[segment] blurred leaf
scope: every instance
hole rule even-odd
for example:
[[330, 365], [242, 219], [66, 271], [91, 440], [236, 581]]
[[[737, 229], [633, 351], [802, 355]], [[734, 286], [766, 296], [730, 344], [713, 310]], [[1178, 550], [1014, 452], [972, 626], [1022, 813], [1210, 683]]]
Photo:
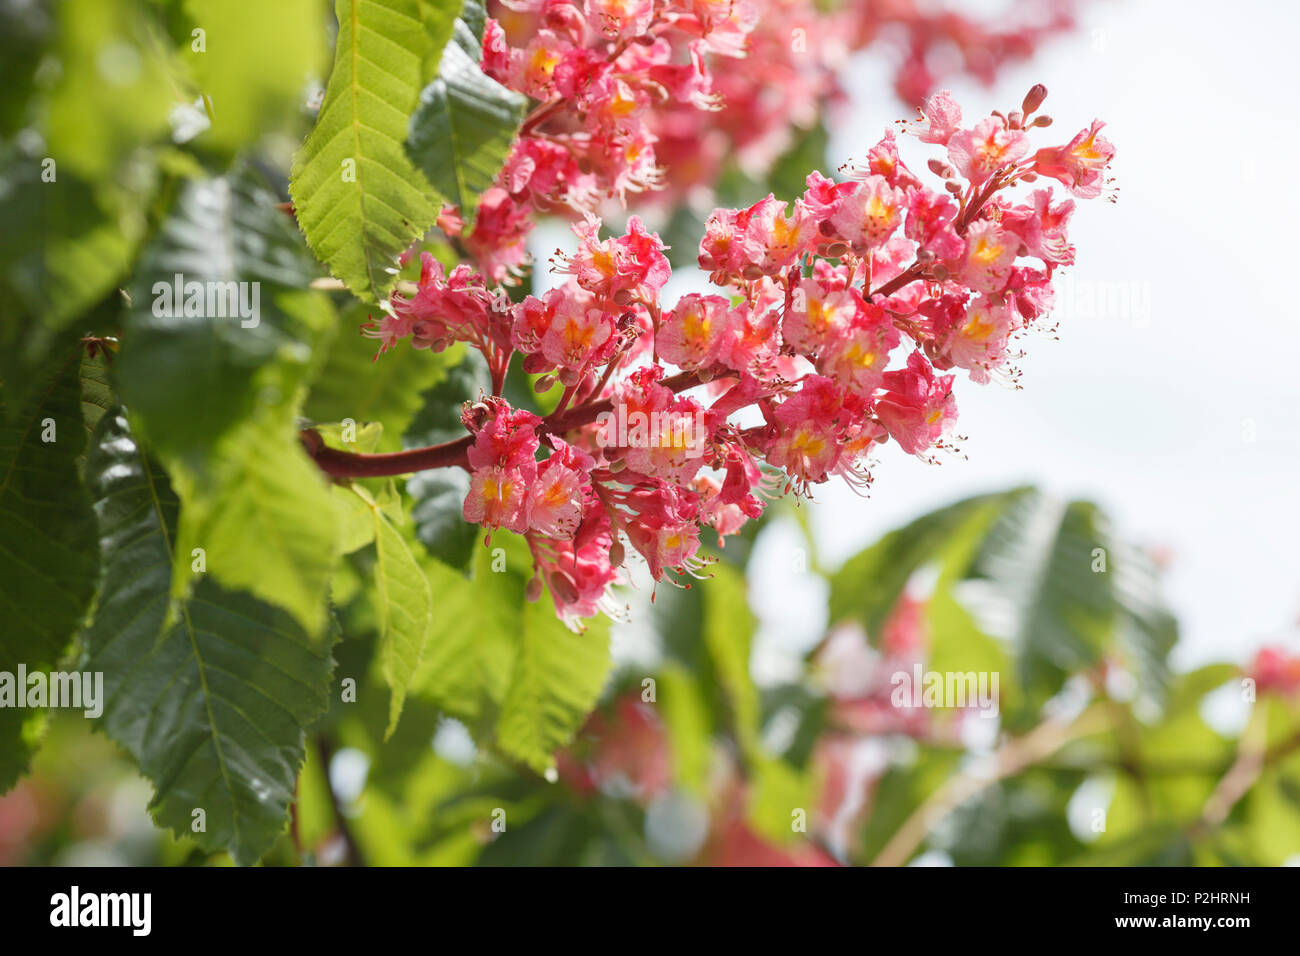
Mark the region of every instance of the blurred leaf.
[[[332, 320], [328, 298], [305, 289], [319, 271], [273, 196], [247, 171], [230, 176], [186, 183], [170, 216], [143, 251], [131, 287], [132, 304], [115, 370], [120, 395], [145, 428], [145, 437], [160, 454], [181, 456], [192, 466], [204, 460], [214, 441], [252, 413], [255, 405], [287, 401], [310, 366], [316, 339]], [[176, 295], [176, 282], [184, 284], [181, 297]]]
[[825, 169], [829, 137], [823, 121], [819, 118], [818, 122], [808, 129], [794, 129], [794, 141], [788, 150], [777, 159], [767, 176], [767, 186], [776, 198], [790, 202], [802, 196], [806, 188], [806, 178], [812, 170], [821, 171]]
[[757, 752], [760, 714], [759, 696], [750, 673], [751, 642], [756, 620], [748, 606], [744, 576], [729, 565], [715, 564], [712, 568], [712, 577], [702, 589], [704, 600], [703, 639], [714, 665], [719, 683], [726, 697], [731, 719], [731, 725], [743, 749], [750, 754]]
[[173, 478], [184, 506], [180, 523], [174, 591], [180, 597], [195, 576], [192, 569], [195, 549], [202, 549], [206, 569], [227, 587], [244, 589], [266, 601], [290, 611], [302, 627], [311, 634], [319, 634], [326, 622], [326, 588], [339, 555], [340, 515], [324, 477], [301, 448], [293, 424], [283, 413], [272, 411], [240, 425], [215, 445], [211, 465], [198, 474], [177, 463], [173, 467]]
[[184, 101], [173, 75], [174, 65], [165, 54], [158, 25], [150, 21], [146, 6], [124, 0], [65, 0], [60, 4], [58, 54], [61, 66], [60, 79], [50, 95], [47, 139], [49, 154], [61, 166], [93, 182], [112, 178], [132, 150], [161, 138], [168, 128], [169, 111]]
[[832, 624], [849, 618], [860, 621], [873, 641], [878, 640], [883, 623], [914, 572], [941, 559], [947, 547], [969, 529], [985, 526], [1011, 500], [1027, 493], [1023, 488], [1010, 492], [976, 496], [924, 515], [901, 529], [887, 533], [878, 542], [849, 560], [831, 579], [830, 616]]
[[[0, 640], [0, 671], [15, 673], [19, 663], [34, 671], [54, 664], [76, 630], [94, 594], [98, 578], [99, 556], [95, 517], [89, 496], [80, 481], [77, 464], [85, 443], [79, 375], [81, 348], [56, 357], [16, 416], [0, 415], [0, 605], [6, 622]], [[7, 755], [0, 767], [0, 793], [8, 789], [26, 765], [36, 731], [31, 714], [0, 707], [0, 747]]]
[[0, 61], [5, 64], [6, 82], [0, 93], [0, 138], [10, 137], [33, 119], [31, 98], [34, 91], [37, 68], [48, 49], [54, 26], [50, 0], [34, 0], [28, 3], [0, 2]]
[[402, 436], [427, 400], [423, 394], [446, 378], [448, 369], [460, 355], [460, 348], [441, 353], [413, 349], [406, 344], [377, 356], [377, 342], [356, 332], [367, 310], [354, 308], [345, 313], [340, 323], [341, 330], [331, 347], [324, 365], [305, 402], [304, 415], [318, 422], [340, 422], [348, 418], [357, 423], [380, 422], [384, 427], [378, 451], [398, 451], [402, 446]]
[[380, 658], [383, 675], [391, 691], [390, 715], [386, 736], [391, 736], [399, 719], [409, 684], [419, 664], [430, 630], [433, 611], [433, 601], [429, 582], [406, 543], [374, 500], [360, 488], [353, 490], [364, 502], [371, 515], [376, 552], [374, 580], [380, 621]]
[[[303, 754], [303, 729], [326, 709], [332, 663], [328, 641], [315, 641], [287, 615], [247, 595], [222, 589], [205, 577], [170, 621], [168, 607], [178, 504], [165, 475], [138, 447], [123, 416], [115, 412], [104, 416], [88, 461], [88, 476], [97, 501], [105, 560], [105, 596], [86, 635], [83, 669], [104, 672], [104, 729], [134, 756], [157, 789], [152, 808], [158, 822], [212, 850], [227, 848], [241, 865], [254, 863], [271, 846], [284, 824]], [[195, 830], [195, 809], [204, 810], [206, 830]]]
[[555, 767], [554, 752], [571, 741], [597, 701], [611, 666], [607, 621], [594, 619], [583, 633], [573, 633], [557, 618], [550, 596], [524, 604], [518, 654], [497, 726], [497, 743], [502, 752], [543, 774]]
[[1107, 653], [1129, 661], [1144, 693], [1159, 699], [1167, 673], [1166, 657], [1176, 638], [1176, 624], [1160, 598], [1155, 570], [1136, 550], [1116, 547], [1109, 533], [1108, 523], [1094, 504], [1079, 501], [1063, 504], [1038, 493], [1015, 497], [986, 536], [959, 595], [985, 631], [1009, 640], [1014, 652], [1018, 678], [1033, 704], [1040, 703], [1058, 692], [1069, 675], [1096, 665]]
[[[465, 721], [480, 739], [489, 732], [510, 684], [517, 644], [521, 633], [525, 583], [526, 551], [513, 547], [514, 555], [503, 549], [500, 570], [494, 570], [494, 553], [482, 547], [478, 550], [472, 580], [432, 558], [422, 561], [437, 606], [433, 626], [417, 675], [411, 680], [410, 691], [424, 696], [449, 714]], [[513, 543], [505, 532], [494, 534], [494, 549]]]
[[238, 0], [184, 0], [191, 27], [202, 30], [202, 50], [195, 50], [198, 39], [191, 36], [181, 55], [211, 111], [211, 126], [197, 141], [203, 146], [231, 156], [257, 141], [263, 133], [281, 128], [300, 112], [309, 81], [319, 76], [326, 64], [326, 33], [319, 0], [282, 0], [258, 6], [254, 21], [247, 4]]
[[412, 165], [403, 148], [408, 122], [417, 102], [433, 41], [420, 17], [420, 0], [335, 0], [339, 27], [333, 68], [315, 127], [294, 157], [290, 188], [299, 224], [315, 254], [362, 300], [373, 303], [384, 297], [394, 281], [397, 257], [432, 226], [440, 209], [421, 173]]

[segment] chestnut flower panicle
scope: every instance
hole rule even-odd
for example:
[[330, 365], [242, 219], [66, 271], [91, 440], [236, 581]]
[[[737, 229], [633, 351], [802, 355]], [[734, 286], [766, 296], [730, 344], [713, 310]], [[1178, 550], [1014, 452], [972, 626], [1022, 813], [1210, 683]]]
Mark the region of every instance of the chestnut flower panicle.
[[[633, 215], [624, 235], [601, 238], [602, 221], [589, 211], [574, 227], [578, 250], [554, 263], [566, 284], [512, 303], [499, 287], [500, 278], [459, 267], [448, 274], [428, 255], [414, 295], [393, 294], [388, 315], [369, 331], [388, 349], [401, 339], [435, 351], [460, 340], [481, 351], [495, 371], [520, 352], [525, 371], [565, 386], [558, 409], [545, 418], [511, 407], [498, 392], [465, 409], [471, 484], [462, 509], [466, 521], [527, 536], [537, 570], [532, 593], [549, 588], [561, 617], [573, 626], [599, 609], [614, 611], [609, 586], [624, 580], [628, 547], [640, 555], [655, 582], [708, 574], [701, 536], [709, 528], [722, 545], [782, 492], [802, 494], [835, 476], [866, 488], [875, 451], [889, 442], [927, 460], [952, 447], [957, 370], [979, 383], [1015, 380], [1016, 341], [1051, 310], [1053, 273], [1075, 260], [1067, 232], [1075, 201], [1057, 198], [1043, 179], [1059, 180], [1079, 199], [1103, 194], [1113, 151], [1096, 122], [1061, 146], [1032, 147], [1046, 123], [1033, 117], [1046, 92], [1037, 86], [1019, 110], [967, 122], [948, 92], [937, 93], [904, 130], [944, 151], [927, 164], [937, 189], [907, 166], [889, 132], [843, 183], [813, 172], [793, 205], [768, 197], [747, 208], [714, 210], [699, 246], [699, 262], [719, 292], [684, 295], [667, 309], [659, 299], [671, 272], [661, 240]], [[588, 70], [591, 84], [611, 79], [570, 43], [579, 21], [559, 2], [545, 6], [566, 26], [553, 40], [559, 58], [548, 82], [575, 82], [559, 65]], [[661, 5], [602, 4], [601, 31], [623, 38]], [[710, 35], [709, 4], [698, 4], [703, 13], [691, 28]], [[1037, 183], [1025, 196], [1012, 188]]]

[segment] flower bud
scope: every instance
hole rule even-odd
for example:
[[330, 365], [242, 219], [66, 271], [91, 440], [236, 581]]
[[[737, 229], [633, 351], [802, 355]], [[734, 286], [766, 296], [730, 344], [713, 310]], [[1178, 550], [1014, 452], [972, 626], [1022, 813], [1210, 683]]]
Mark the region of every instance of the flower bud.
[[956, 180], [958, 177], [956, 169], [950, 164], [937, 158], [930, 158], [927, 163], [930, 170], [935, 174], [946, 180]]
[[543, 581], [540, 575], [534, 574], [526, 586], [526, 599], [530, 602], [536, 602], [540, 597], [542, 593], [544, 585]]
[[624, 545], [616, 539], [609, 549], [609, 562], [612, 567], [620, 567], [624, 563], [625, 557]]
[[557, 380], [556, 374], [548, 373], [537, 379], [534, 384], [534, 390], [537, 394], [541, 394], [550, 390], [555, 384]]
[[1029, 124], [1030, 128], [1036, 127], [1045, 128], [1051, 126], [1053, 122], [1053, 118], [1049, 115], [1044, 114], [1037, 117]]
[[566, 573], [557, 570], [552, 576], [550, 582], [553, 593], [562, 603], [571, 604], [577, 603], [579, 595], [575, 585]]
[[1047, 95], [1047, 88], [1042, 84], [1035, 84], [1028, 92], [1024, 98], [1021, 109], [1026, 116], [1030, 115], [1040, 107]]

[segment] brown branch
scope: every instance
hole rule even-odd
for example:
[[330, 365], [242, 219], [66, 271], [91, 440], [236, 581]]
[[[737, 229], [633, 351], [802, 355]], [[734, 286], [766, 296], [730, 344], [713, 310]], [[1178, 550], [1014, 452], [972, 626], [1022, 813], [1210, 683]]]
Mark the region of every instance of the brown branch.
[[[467, 452], [474, 440], [470, 435], [447, 443], [390, 453], [366, 454], [352, 453], [327, 446], [315, 429], [307, 428], [299, 433], [306, 452], [326, 474], [336, 478], [393, 476], [446, 467], [468, 468]], [[546, 417], [539, 428], [539, 434], [560, 434], [595, 422], [602, 414], [614, 410], [611, 399], [602, 399]], [[702, 381], [698, 372], [684, 372], [663, 380], [662, 384], [675, 393], [700, 385]]]

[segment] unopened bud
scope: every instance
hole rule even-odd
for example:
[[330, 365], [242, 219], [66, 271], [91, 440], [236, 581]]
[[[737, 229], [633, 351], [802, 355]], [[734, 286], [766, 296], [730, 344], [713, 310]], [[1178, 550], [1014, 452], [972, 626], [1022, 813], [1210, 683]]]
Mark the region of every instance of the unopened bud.
[[542, 593], [544, 585], [543, 581], [540, 575], [535, 574], [529, 581], [526, 587], [526, 599], [530, 602], [536, 602], [540, 597]]
[[557, 571], [552, 576], [550, 582], [553, 593], [563, 604], [575, 604], [578, 599], [578, 592], [572, 580], [563, 571]]
[[956, 171], [950, 164], [940, 159], [932, 157], [927, 162], [927, 166], [934, 174], [946, 179], [956, 179]]
[[1024, 114], [1020, 111], [1014, 111], [1009, 114], [1008, 119], [1009, 124], [1012, 129], [1017, 129], [1021, 128], [1024, 118]]
[[762, 268], [756, 264], [750, 264], [743, 269], [742, 273], [742, 277], [748, 281], [755, 281], [763, 277], [763, 272]]
[[829, 218], [820, 221], [818, 227], [820, 234], [827, 236], [832, 236], [836, 232], [835, 227]]
[[935, 281], [943, 282], [949, 278], [950, 274], [949, 269], [940, 262], [931, 269], [931, 274]]
[[522, 365], [523, 371], [528, 374], [537, 374], [549, 371], [553, 368], [553, 363], [548, 360], [543, 353], [539, 352], [525, 355]]
[[572, 387], [577, 385], [582, 377], [582, 371], [578, 369], [564, 368], [558, 371], [560, 381], [567, 387]]
[[550, 390], [556, 383], [557, 379], [556, 375], [552, 373], [548, 373], [538, 378], [533, 385], [535, 393], [541, 394]]
[[959, 195], [962, 191], [962, 187], [958, 182], [948, 181], [945, 184], [945, 189], [954, 195]]
[[1021, 109], [1026, 116], [1031, 114], [1039, 108], [1045, 99], [1048, 92], [1046, 87], [1042, 84], [1035, 84], [1028, 92], [1024, 98]]
[[840, 258], [846, 254], [849, 248], [846, 243], [837, 241], [832, 243], [824, 248], [823, 253], [826, 258]]
[[700, 368], [696, 373], [701, 383], [709, 383], [714, 377], [714, 370], [712, 366]]
[[621, 567], [625, 559], [625, 553], [623, 544], [619, 541], [615, 541], [611, 546], [609, 550], [609, 560], [611, 567]]
[[1049, 115], [1044, 114], [1037, 117], [1029, 124], [1029, 128], [1036, 127], [1045, 128], [1051, 126], [1053, 122], [1053, 118]]
[[613, 296], [613, 301], [620, 306], [627, 306], [632, 300], [632, 295], [630, 291], [626, 289], [618, 289]]

